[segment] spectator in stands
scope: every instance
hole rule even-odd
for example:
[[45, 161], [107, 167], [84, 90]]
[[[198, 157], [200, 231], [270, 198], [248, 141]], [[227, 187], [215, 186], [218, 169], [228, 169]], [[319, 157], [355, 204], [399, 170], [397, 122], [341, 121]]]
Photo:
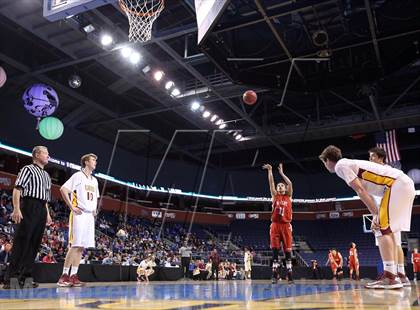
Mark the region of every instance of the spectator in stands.
[[236, 265], [235, 267], [234, 263], [227, 262], [225, 266], [226, 266], [226, 279], [231, 280], [232, 280], [236, 271]]
[[108, 252], [108, 256], [106, 257], [102, 260], [102, 264], [107, 265], [112, 265], [114, 263], [113, 254], [112, 252]]
[[87, 254], [83, 255], [80, 261], [80, 264], [89, 264], [88, 257], [87, 259]]
[[194, 265], [194, 268], [192, 272], [193, 281], [194, 280], [199, 280], [201, 279], [200, 270], [200, 266], [199, 268], [200, 261], [198, 260], [197, 259]]
[[318, 264], [317, 260], [311, 260], [311, 267], [312, 279], [320, 279], [320, 268]]
[[192, 260], [191, 260], [188, 267], [188, 272], [186, 276], [186, 278], [190, 278], [193, 273], [195, 268], [196, 268], [196, 262], [195, 262]]
[[50, 250], [47, 255], [44, 256], [42, 260], [43, 263], [49, 263], [47, 264], [53, 263], [57, 263], [53, 255], [53, 252]]
[[200, 280], [206, 280], [209, 272], [206, 269], [206, 265], [203, 260], [198, 260], [198, 268], [200, 272]]
[[2, 196], [0, 200], [0, 224], [4, 224], [3, 225], [7, 223], [7, 216], [8, 212], [7, 211], [6, 204], [7, 198], [4, 196]]
[[2, 283], [3, 282], [7, 267], [9, 263], [12, 246], [9, 242], [6, 241], [1, 245], [0, 250], [0, 283]]
[[209, 261], [211, 261], [212, 267], [211, 272], [213, 279], [219, 280], [219, 272], [220, 257], [218, 254], [217, 249], [214, 249], [209, 257]]
[[238, 280], [244, 280], [246, 279], [245, 275], [245, 271], [244, 268], [241, 267], [241, 269], [240, 267], [238, 271], [237, 269], [237, 272], [235, 276], [235, 279]]

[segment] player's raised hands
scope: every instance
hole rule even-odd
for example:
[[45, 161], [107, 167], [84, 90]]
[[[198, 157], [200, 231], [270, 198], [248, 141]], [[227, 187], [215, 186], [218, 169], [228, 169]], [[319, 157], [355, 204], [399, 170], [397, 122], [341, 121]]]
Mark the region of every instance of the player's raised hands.
[[263, 169], [268, 170], [272, 170], [272, 166], [269, 164], [264, 164], [262, 167]]
[[280, 174], [283, 174], [283, 164], [281, 163], [279, 163], [278, 170]]

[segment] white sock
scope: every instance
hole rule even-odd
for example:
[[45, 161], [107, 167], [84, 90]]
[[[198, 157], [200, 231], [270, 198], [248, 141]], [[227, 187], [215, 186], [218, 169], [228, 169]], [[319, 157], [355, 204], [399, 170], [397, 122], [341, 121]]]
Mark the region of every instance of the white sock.
[[78, 267], [72, 266], [71, 271], [70, 277], [71, 276], [77, 274], [78, 270]]
[[67, 274], [68, 276], [70, 269], [70, 267], [64, 267], [63, 270], [63, 274]]
[[401, 273], [405, 275], [405, 271], [404, 264], [399, 264], [398, 263], [397, 268], [398, 273]]
[[290, 261], [286, 261], [286, 267], [288, 271], [291, 271], [292, 267], [292, 263]]
[[397, 271], [397, 267], [395, 263], [393, 262], [395, 261], [383, 261], [384, 272], [385, 271], [387, 271], [393, 274], [394, 275], [396, 275]]

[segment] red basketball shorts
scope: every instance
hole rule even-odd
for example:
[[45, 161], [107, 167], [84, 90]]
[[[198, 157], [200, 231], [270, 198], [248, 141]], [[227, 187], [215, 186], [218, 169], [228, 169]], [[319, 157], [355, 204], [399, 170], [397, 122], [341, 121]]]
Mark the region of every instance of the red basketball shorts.
[[284, 252], [291, 252], [292, 250], [292, 227], [290, 223], [275, 223], [273, 222], [270, 227], [270, 247], [273, 249], [280, 249], [280, 246], [282, 242]]

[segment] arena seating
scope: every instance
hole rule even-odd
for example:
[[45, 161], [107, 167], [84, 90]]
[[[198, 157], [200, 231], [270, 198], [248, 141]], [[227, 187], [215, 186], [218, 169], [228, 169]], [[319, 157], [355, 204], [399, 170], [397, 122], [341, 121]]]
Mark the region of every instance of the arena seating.
[[[363, 233], [362, 221], [359, 217], [354, 219], [335, 219], [311, 221], [294, 220], [293, 225], [293, 233], [308, 244], [312, 252], [299, 251], [300, 255], [308, 264], [315, 259], [322, 266], [326, 264], [329, 248], [337, 248], [347, 260], [349, 242], [355, 242], [358, 248], [360, 261], [362, 266], [376, 266], [380, 259], [379, 252], [375, 244], [373, 235]], [[132, 242], [140, 242], [144, 239], [157, 244], [161, 247], [162, 255], [169, 255], [177, 261], [178, 249], [187, 232], [189, 226], [167, 222], [164, 229], [160, 232], [160, 223], [153, 223], [147, 220], [128, 216], [126, 223], [122, 214], [102, 211], [97, 221], [97, 229], [101, 235], [96, 240], [103, 252], [97, 252], [95, 259], [100, 260], [110, 251], [126, 254], [134, 248], [126, 244]], [[217, 237], [230, 235], [230, 240], [241, 249], [246, 246], [250, 247], [255, 251], [270, 251], [268, 234], [270, 221], [254, 220], [250, 221], [234, 220], [230, 226], [224, 225], [193, 225], [191, 237], [194, 247], [194, 253], [206, 259], [208, 253], [213, 247], [217, 247], [222, 257], [241, 261], [241, 251], [228, 251], [223, 245], [211, 239], [211, 235]], [[54, 213], [54, 225], [46, 230], [43, 245], [44, 249], [52, 249], [57, 261], [63, 261], [67, 239], [67, 227], [69, 211], [61, 201], [53, 201], [51, 208]], [[6, 228], [9, 221], [8, 217], [11, 211], [11, 193], [2, 192], [2, 212], [0, 218], [2, 229]], [[411, 235], [416, 235], [420, 230], [420, 216], [413, 216]], [[130, 238], [122, 241], [115, 236], [120, 227], [128, 230]], [[161, 232], [161, 237], [167, 240], [167, 244], [161, 245], [158, 237]], [[139, 250], [149, 250], [159, 246], [153, 245], [149, 247], [143, 247]], [[122, 260], [129, 256], [123, 254]]]

